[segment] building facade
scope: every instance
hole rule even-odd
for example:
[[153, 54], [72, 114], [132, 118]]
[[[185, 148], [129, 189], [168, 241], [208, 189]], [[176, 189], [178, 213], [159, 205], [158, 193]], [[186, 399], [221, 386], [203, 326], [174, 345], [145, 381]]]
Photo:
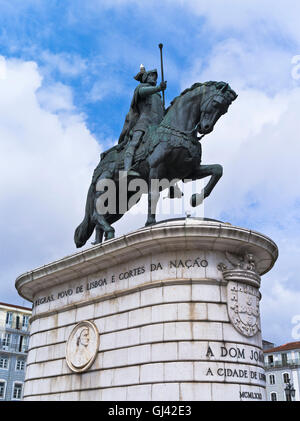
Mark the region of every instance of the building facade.
[[31, 309], [29, 308], [4, 303], [0, 303], [0, 401], [21, 400], [23, 395], [26, 365], [29, 337], [29, 319], [31, 316]]
[[264, 350], [266, 378], [266, 383], [267, 399], [270, 401], [300, 401], [300, 341], [290, 343]]

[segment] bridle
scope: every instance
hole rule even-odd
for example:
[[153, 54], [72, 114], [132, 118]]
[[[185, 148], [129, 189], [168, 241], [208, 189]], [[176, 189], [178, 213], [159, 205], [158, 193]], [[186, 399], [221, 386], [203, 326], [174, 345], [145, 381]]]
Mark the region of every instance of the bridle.
[[[164, 127], [168, 129], [174, 133], [176, 135], [184, 136], [189, 137], [196, 131], [197, 131], [200, 124], [200, 120], [193, 129], [189, 131], [185, 131], [177, 129], [164, 123], [160, 123], [160, 127]], [[205, 135], [204, 133], [200, 138], [196, 138], [200, 141]]]
[[[192, 130], [188, 131], [179, 130], [164, 123], [160, 123], [160, 126], [168, 129], [174, 133], [175, 135], [179, 134], [178, 135], [189, 137], [196, 131], [198, 131], [198, 129], [200, 125], [200, 120]], [[209, 96], [209, 97], [205, 99], [204, 103], [205, 105], [202, 111], [203, 112], [205, 112], [211, 100], [216, 96], [216, 92], [215, 92]], [[199, 137], [197, 137], [198, 142], [199, 141], [203, 139], [203, 137], [207, 134], [203, 134]], [[204, 89], [203, 95], [204, 95], [206, 86]]]

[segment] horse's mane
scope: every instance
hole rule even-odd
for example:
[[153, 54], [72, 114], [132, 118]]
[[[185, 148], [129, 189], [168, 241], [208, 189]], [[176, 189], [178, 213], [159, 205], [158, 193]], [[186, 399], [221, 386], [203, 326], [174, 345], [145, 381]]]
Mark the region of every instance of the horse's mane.
[[166, 114], [169, 110], [181, 96], [185, 95], [188, 92], [192, 91], [197, 88], [203, 86], [210, 86], [214, 85], [217, 89], [221, 89], [227, 86], [226, 91], [227, 94], [227, 91], [234, 100], [237, 96], [237, 95], [226, 82], [220, 81], [222, 82], [212, 81], [208, 81], [203, 83], [199, 82], [194, 83], [190, 88], [187, 88], [180, 93], [180, 95], [179, 95], [172, 100], [169, 106], [166, 110]]

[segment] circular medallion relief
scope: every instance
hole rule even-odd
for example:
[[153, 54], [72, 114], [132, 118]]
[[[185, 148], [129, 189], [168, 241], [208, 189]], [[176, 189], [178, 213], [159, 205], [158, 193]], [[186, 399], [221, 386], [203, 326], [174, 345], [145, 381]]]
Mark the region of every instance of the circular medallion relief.
[[77, 324], [72, 331], [67, 341], [66, 348], [66, 360], [69, 367], [72, 371], [77, 372], [82, 372], [87, 370], [93, 363], [97, 355], [99, 346], [99, 333], [95, 324], [89, 321], [84, 321]]

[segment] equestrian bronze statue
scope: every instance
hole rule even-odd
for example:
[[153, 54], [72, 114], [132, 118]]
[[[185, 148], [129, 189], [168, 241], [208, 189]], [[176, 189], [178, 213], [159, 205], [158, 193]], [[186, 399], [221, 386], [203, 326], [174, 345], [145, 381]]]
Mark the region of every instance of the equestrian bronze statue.
[[[211, 177], [201, 193], [193, 194], [191, 198], [191, 205], [196, 207], [199, 203], [199, 197], [207, 198], [222, 175], [222, 166], [218, 164], [201, 165], [201, 146], [199, 135], [203, 136], [211, 132], [219, 118], [226, 113], [230, 104], [237, 98], [237, 94], [233, 91], [227, 83], [213, 81], [202, 83], [195, 83], [172, 101], [170, 105], [165, 111], [160, 93], [166, 89], [167, 83], [163, 81], [160, 85], [156, 85], [157, 73], [155, 69], [147, 72], [142, 65], [140, 71], [135, 78], [140, 83], [134, 93], [130, 108], [125, 120], [118, 144], [102, 154], [100, 162], [94, 171], [91, 184], [88, 191], [84, 218], [81, 224], [76, 228], [74, 239], [77, 247], [82, 247], [96, 230], [95, 244], [101, 243], [104, 235], [106, 239], [114, 238], [114, 229], [111, 225], [119, 220], [128, 209], [136, 202], [129, 201], [137, 192], [127, 190], [125, 207], [119, 202], [122, 195], [122, 189], [127, 188], [129, 182], [134, 179], [147, 183], [148, 205], [148, 216], [145, 225], [153, 225], [156, 221], [156, 205], [163, 189], [157, 189], [150, 187], [153, 180], [194, 180]], [[110, 197], [108, 193], [111, 185], [111, 197], [115, 204], [110, 210], [104, 206]]]

